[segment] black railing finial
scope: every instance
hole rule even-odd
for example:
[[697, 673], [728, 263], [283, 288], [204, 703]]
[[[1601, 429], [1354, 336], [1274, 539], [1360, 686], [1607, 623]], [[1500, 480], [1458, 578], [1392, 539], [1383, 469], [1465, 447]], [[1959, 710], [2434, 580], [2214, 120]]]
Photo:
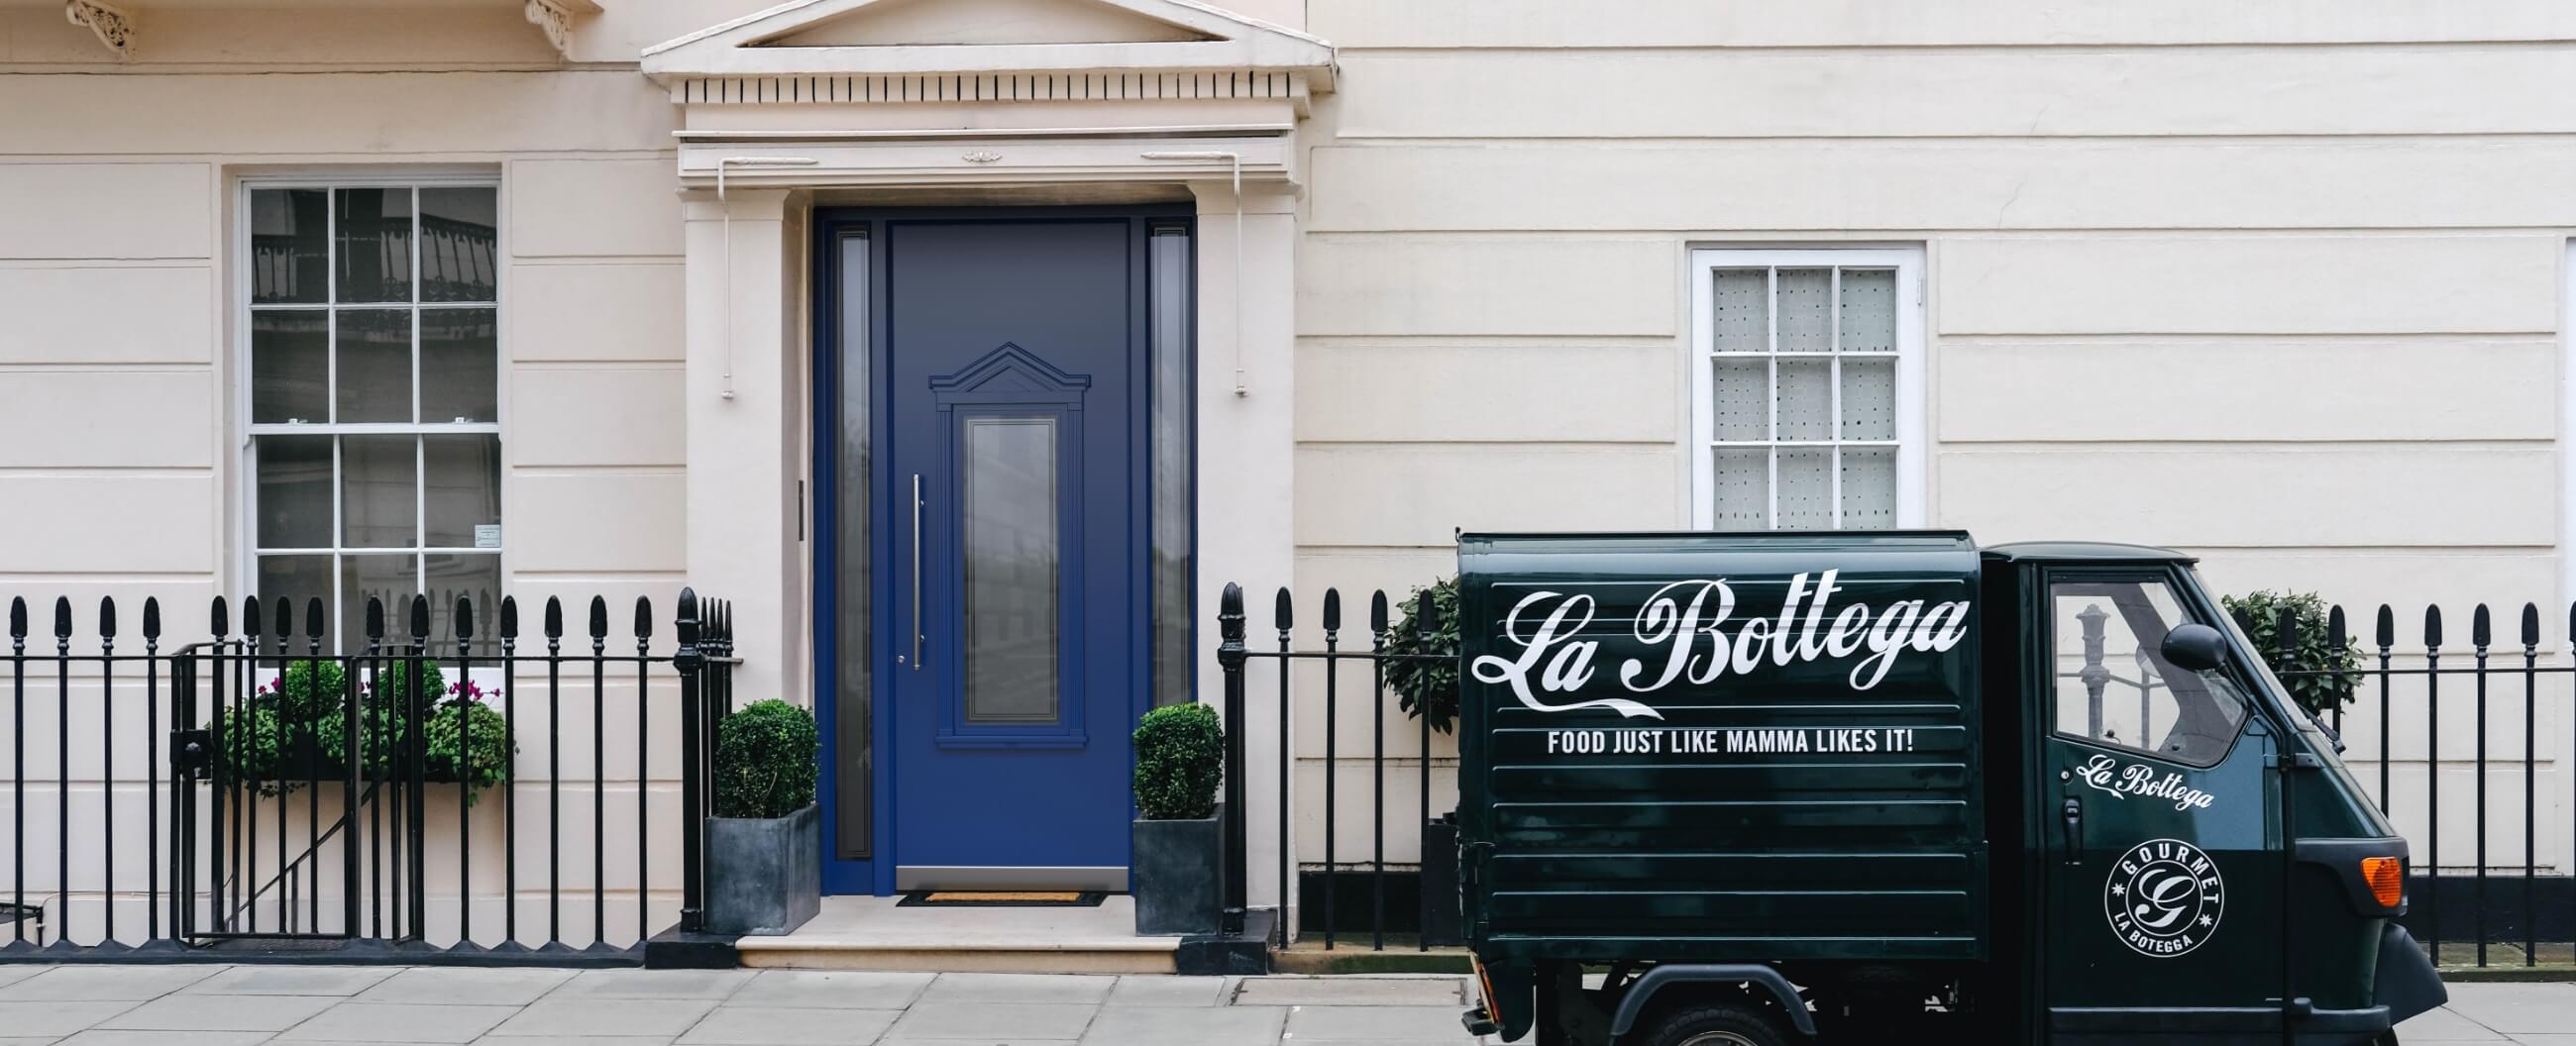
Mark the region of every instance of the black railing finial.
[[559, 641], [563, 633], [563, 615], [559, 597], [550, 595], [545, 605], [543, 621], [543, 630], [550, 642]]
[[409, 612], [410, 636], [415, 646], [426, 645], [430, 632], [429, 602], [426, 595], [415, 594], [412, 599]]
[[1237, 645], [1243, 641], [1245, 630], [1245, 615], [1243, 603], [1243, 592], [1239, 584], [1228, 581], [1221, 593], [1218, 616], [1221, 641]]
[[2428, 605], [2424, 618], [2424, 643], [2429, 651], [2437, 651], [2443, 643], [2442, 623], [2439, 605]]
[[98, 623], [98, 630], [103, 640], [113, 640], [117, 631], [116, 611], [112, 598], [103, 596], [100, 601]]
[[504, 596], [500, 604], [499, 637], [506, 642], [513, 641], [517, 638], [519, 630], [518, 615], [514, 597]]
[[2491, 644], [2492, 635], [2491, 616], [2487, 604], [2481, 603], [2474, 608], [2472, 626], [2472, 639], [2474, 647], [2482, 655]]
[[2375, 644], [2384, 654], [2396, 646], [2393, 610], [2389, 605], [2382, 603], [2378, 609], [2375, 622]]
[[366, 602], [363, 625], [365, 637], [371, 646], [379, 645], [385, 634], [385, 624], [384, 609], [381, 599], [371, 595]]
[[2535, 603], [2526, 602], [2520, 618], [2520, 637], [2527, 657], [2535, 653], [2540, 641], [2540, 618], [2538, 609]]
[[147, 597], [143, 611], [143, 635], [148, 643], [157, 642], [162, 633], [161, 614], [157, 597]]

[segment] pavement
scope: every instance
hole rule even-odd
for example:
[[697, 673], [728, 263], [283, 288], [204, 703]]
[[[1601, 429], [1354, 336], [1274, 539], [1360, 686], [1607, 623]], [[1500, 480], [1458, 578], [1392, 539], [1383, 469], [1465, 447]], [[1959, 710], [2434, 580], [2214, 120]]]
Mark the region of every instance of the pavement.
[[[1456, 1023], [1469, 987], [1457, 976], [1202, 977], [899, 973], [769, 970], [692, 971], [405, 968], [326, 966], [0, 966], [0, 1046], [326, 1046], [333, 1043], [473, 1043], [494, 1046], [907, 1046], [1044, 1046], [1067, 1043], [1131, 1046], [1460, 1046], [1474, 1042]], [[2401, 1026], [2405, 1043], [2576, 1046], [2576, 983], [2473, 983], [2451, 985], [2452, 1005]]]

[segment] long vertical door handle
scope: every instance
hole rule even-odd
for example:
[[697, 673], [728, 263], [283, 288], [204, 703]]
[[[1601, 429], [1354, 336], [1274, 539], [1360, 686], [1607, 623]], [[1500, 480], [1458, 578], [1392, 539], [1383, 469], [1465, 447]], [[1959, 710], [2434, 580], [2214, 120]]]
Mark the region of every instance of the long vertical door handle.
[[921, 476], [917, 473], [912, 475], [911, 613], [913, 628], [911, 668], [917, 672], [921, 669], [924, 638], [922, 615], [922, 517], [923, 503]]

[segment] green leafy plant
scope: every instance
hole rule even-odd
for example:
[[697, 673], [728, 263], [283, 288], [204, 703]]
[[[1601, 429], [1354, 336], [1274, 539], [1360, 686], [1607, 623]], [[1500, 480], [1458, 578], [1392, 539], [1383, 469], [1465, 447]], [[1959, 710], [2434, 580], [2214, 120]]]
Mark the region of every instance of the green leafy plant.
[[[1458, 711], [1459, 599], [1457, 580], [1453, 577], [1413, 591], [1401, 604], [1402, 615], [1387, 637], [1385, 649], [1388, 653], [1414, 655], [1441, 655], [1439, 660], [1392, 659], [1385, 666], [1388, 686], [1397, 693], [1400, 707], [1415, 718], [1427, 718], [1433, 728], [1445, 734], [1452, 731]], [[1417, 621], [1424, 592], [1429, 592], [1438, 618], [1435, 630], [1425, 634]]]
[[1162, 707], [1146, 714], [1133, 734], [1135, 762], [1133, 785], [1137, 805], [1145, 820], [1203, 819], [1215, 813], [1217, 789], [1223, 774], [1224, 735], [1216, 711], [1208, 705], [1192, 703]]
[[382, 667], [372, 683], [350, 692], [345, 669], [336, 661], [291, 661], [279, 677], [222, 714], [218, 757], [227, 778], [247, 783], [261, 795], [281, 796], [313, 783], [314, 778], [337, 779], [348, 759], [347, 701], [358, 701], [360, 774], [371, 781], [407, 777], [405, 745], [412, 740], [402, 715], [416, 663], [422, 693], [439, 696], [424, 701], [418, 733], [423, 781], [467, 785], [466, 801], [471, 806], [481, 791], [508, 781], [513, 756], [505, 717], [487, 703], [503, 695], [469, 681], [449, 687], [435, 662], [398, 660]]
[[[2329, 642], [2329, 605], [2316, 593], [2274, 592], [2262, 589], [2242, 596], [2222, 596], [2222, 604], [2244, 630], [2259, 654], [2281, 679], [2295, 701], [2314, 715], [2322, 716], [2354, 699], [2361, 656], [2358, 646], [2348, 637], [2340, 648]], [[2294, 637], [2292, 647], [2285, 653], [2281, 640], [2279, 620], [2284, 608], [2292, 613]]]
[[820, 737], [813, 717], [807, 710], [781, 700], [769, 699], [745, 705], [717, 723], [714, 762], [715, 817], [773, 819], [792, 814], [815, 802]]

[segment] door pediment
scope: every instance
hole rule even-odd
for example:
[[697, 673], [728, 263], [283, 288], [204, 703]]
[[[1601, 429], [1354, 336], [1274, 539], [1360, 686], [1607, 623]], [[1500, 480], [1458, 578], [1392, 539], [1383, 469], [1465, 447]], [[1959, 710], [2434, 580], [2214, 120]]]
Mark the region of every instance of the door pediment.
[[1312, 36], [1188, 0], [791, 0], [768, 9], [649, 48], [643, 52], [643, 71], [665, 85], [706, 77], [973, 75], [1016, 73], [1294, 73], [1312, 90], [1330, 90], [1334, 58], [1332, 45]]

